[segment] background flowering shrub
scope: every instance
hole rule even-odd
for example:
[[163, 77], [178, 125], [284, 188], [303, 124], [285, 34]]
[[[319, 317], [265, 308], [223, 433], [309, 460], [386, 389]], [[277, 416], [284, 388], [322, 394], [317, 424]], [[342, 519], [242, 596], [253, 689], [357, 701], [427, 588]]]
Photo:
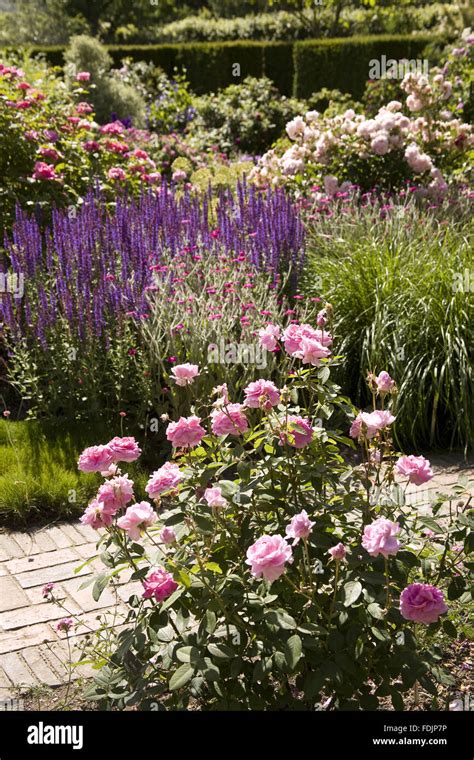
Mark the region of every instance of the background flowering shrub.
[[[440, 651], [435, 643], [441, 628], [450, 635], [457, 635], [449, 616], [449, 599], [470, 603], [466, 580], [472, 543], [472, 521], [462, 507], [448, 519], [444, 515], [425, 516], [405, 504], [404, 489], [395, 481], [395, 470], [414, 482], [428, 481], [432, 474], [427, 460], [400, 458], [392, 447], [390, 431], [395, 415], [390, 401], [395, 385], [386, 372], [369, 378], [374, 400], [371, 413], [359, 412], [349, 429], [351, 408], [330, 379], [332, 358], [315, 359], [316, 347], [333, 349], [326, 325], [331, 311], [321, 312], [318, 328], [294, 324], [274, 332], [287, 360], [289, 385], [282, 388], [260, 381], [259, 409], [252, 402], [257, 390], [249, 386], [242, 395], [229, 396], [225, 386], [216, 390], [214, 404], [198, 400], [199, 376], [193, 380], [193, 402], [188, 415], [168, 424], [167, 435], [175, 451], [171, 461], [152, 475], [145, 489], [150, 501], [133, 504], [143, 493], [128, 494], [126, 511], [117, 496], [115, 503], [106, 503], [99, 495], [86, 509], [82, 522], [104, 529], [98, 544], [105, 567], [92, 591], [96, 600], [118, 572], [130, 571], [142, 589], [130, 598], [128, 620], [111, 647], [94, 642], [88, 654], [103, 666], [88, 695], [106, 706], [147, 705], [158, 699], [164, 708], [187, 708], [191, 702], [206, 709], [332, 709], [376, 709], [387, 696], [396, 709], [403, 709], [405, 696], [418, 681], [436, 698], [438, 682], [452, 683], [452, 677], [440, 667]], [[78, 463], [81, 469], [101, 470], [111, 459], [120, 467], [123, 458], [107, 445], [86, 450]], [[361, 463], [351, 468], [339, 450], [356, 439]]]

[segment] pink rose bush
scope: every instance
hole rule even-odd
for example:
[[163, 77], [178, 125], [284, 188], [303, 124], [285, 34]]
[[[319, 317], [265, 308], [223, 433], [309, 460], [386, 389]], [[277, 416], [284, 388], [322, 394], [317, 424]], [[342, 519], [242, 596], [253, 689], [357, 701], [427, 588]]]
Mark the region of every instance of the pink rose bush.
[[[436, 520], [436, 504], [431, 515], [417, 513], [394, 477], [404, 476], [414, 483], [428, 476], [429, 464], [423, 457], [399, 456], [391, 438], [397, 420], [395, 382], [386, 371], [367, 377], [373, 405], [367, 410], [352, 410], [331, 379], [332, 353], [313, 363], [305, 361], [305, 340], [316, 341], [324, 349], [333, 341], [325, 329], [332, 316], [329, 306], [321, 318], [284, 327], [274, 324], [261, 338], [274, 348], [287, 373], [288, 385], [280, 388], [261, 376], [235, 390], [223, 383], [209, 397], [195, 398], [190, 415], [166, 422], [170, 456], [149, 478], [132, 480], [120, 472], [109, 476], [106, 469], [115, 457], [136, 456], [138, 444], [131, 437], [112, 438], [109, 444], [90, 447], [79, 457], [79, 468], [103, 478], [96, 496], [85, 509], [82, 521], [98, 530], [98, 546], [107, 566], [94, 586], [96, 598], [109, 582], [119, 586], [132, 580], [138, 588], [130, 598], [130, 613], [123, 632], [109, 632], [114, 656], [108, 666], [126, 686], [124, 695], [108, 694], [108, 704], [122, 708], [126, 699], [139, 705], [159, 696], [170, 709], [186, 709], [190, 697], [218, 709], [310, 709], [327, 702], [328, 692], [335, 709], [376, 709], [381, 695], [390, 695], [396, 707], [405, 699], [418, 672], [433, 691], [439, 678], [449, 678], [434, 654], [430, 639], [440, 631], [453, 636], [450, 599], [464, 600], [468, 593], [468, 569], [462, 560], [470, 548], [472, 527], [466, 508], [461, 521], [446, 516], [447, 527], [430, 528]], [[140, 669], [138, 676], [126, 670], [122, 654], [125, 635]], [[418, 623], [422, 623], [427, 638], [419, 639]], [[154, 505], [142, 500], [142, 486]], [[287, 690], [287, 678], [293, 679], [295, 690]], [[429, 583], [434, 570], [437, 585]]]

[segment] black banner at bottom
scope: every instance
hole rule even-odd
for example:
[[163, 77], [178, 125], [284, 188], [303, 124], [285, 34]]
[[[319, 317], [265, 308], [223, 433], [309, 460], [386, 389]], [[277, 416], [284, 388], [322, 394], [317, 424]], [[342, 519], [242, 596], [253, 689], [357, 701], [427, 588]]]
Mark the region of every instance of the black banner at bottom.
[[276, 752], [279, 758], [286, 749], [293, 753], [306, 747], [315, 755], [326, 751], [339, 757], [345, 752], [357, 752], [370, 757], [433, 758], [454, 757], [458, 760], [470, 760], [474, 757], [473, 744], [473, 715], [469, 712], [279, 712], [111, 712], [20, 712], [7, 710], [0, 713], [0, 760], [17, 760], [24, 757], [93, 758], [107, 753], [116, 760], [124, 759], [150, 749], [161, 754], [169, 748], [181, 755], [185, 752], [244, 752], [248, 754]]

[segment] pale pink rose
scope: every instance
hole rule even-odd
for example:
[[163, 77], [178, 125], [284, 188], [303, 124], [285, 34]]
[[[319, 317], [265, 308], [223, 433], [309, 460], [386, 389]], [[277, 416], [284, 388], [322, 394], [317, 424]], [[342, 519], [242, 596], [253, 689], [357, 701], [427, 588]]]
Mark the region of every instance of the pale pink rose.
[[107, 175], [110, 180], [117, 180], [122, 181], [126, 179], [126, 172], [120, 167], [113, 167], [108, 170]]
[[167, 462], [151, 475], [145, 489], [150, 498], [154, 499], [163, 493], [174, 490], [178, 487], [183, 477], [178, 465], [171, 462]]
[[108, 445], [99, 445], [86, 448], [79, 457], [78, 464], [79, 471], [88, 472], [101, 472], [107, 470], [109, 466], [114, 463], [114, 454]]
[[180, 365], [176, 365], [172, 370], [172, 378], [178, 386], [183, 386], [188, 385], [192, 383], [195, 377], [199, 376], [199, 368], [196, 364], [185, 363]]
[[246, 432], [249, 426], [248, 421], [243, 411], [245, 407], [242, 404], [236, 403], [227, 405], [221, 409], [214, 409], [211, 413], [212, 422], [211, 427], [213, 433], [218, 436], [229, 435], [238, 435]]
[[141, 537], [141, 533], [156, 522], [157, 516], [151, 505], [147, 502], [140, 502], [127, 508], [125, 515], [117, 520], [117, 526], [126, 531], [130, 539], [137, 540]]
[[360, 412], [352, 423], [350, 430], [350, 436], [354, 438], [364, 437], [371, 440], [378, 432], [394, 422], [395, 418], [388, 410], [377, 410], [370, 413]]
[[328, 551], [332, 558], [338, 561], [341, 561], [345, 559], [347, 551], [343, 543], [339, 542], [336, 546], [330, 548]]
[[113, 523], [113, 514], [108, 511], [103, 503], [97, 500], [93, 500], [86, 508], [83, 515], [81, 516], [80, 521], [83, 525], [88, 525], [97, 530], [101, 528], [108, 527]]
[[290, 356], [294, 356], [301, 359], [305, 353], [303, 343], [304, 339], [315, 341], [325, 348], [332, 344], [332, 336], [328, 333], [321, 329], [317, 330], [308, 324], [290, 324], [285, 330], [282, 337], [284, 342], [285, 349]]
[[298, 449], [302, 448], [311, 443], [314, 430], [310, 423], [309, 419], [296, 415], [289, 415], [287, 419], [287, 430], [280, 433], [280, 443], [286, 443]]
[[309, 535], [315, 523], [310, 520], [306, 511], [302, 509], [302, 512], [294, 516], [291, 520], [285, 531], [288, 538], [293, 538], [293, 546], [297, 545], [301, 538], [307, 538]]
[[141, 453], [141, 451], [134, 437], [115, 437], [106, 445], [112, 450], [114, 457], [114, 462], [132, 462], [138, 459]]
[[210, 507], [222, 507], [226, 506], [227, 502], [223, 495], [220, 487], [212, 487], [206, 489], [204, 493], [204, 498]]
[[90, 72], [85, 71], [81, 71], [76, 74], [76, 80], [79, 81], [90, 81], [91, 76]]
[[362, 545], [372, 557], [376, 557], [381, 553], [386, 559], [390, 555], [395, 555], [400, 547], [399, 541], [394, 537], [400, 532], [400, 527], [398, 523], [394, 523], [386, 518], [380, 517], [370, 524], [365, 526], [362, 541]]
[[387, 133], [377, 133], [371, 141], [371, 149], [373, 153], [380, 156], [384, 155], [388, 152], [389, 148], [389, 141]]
[[428, 482], [433, 476], [433, 472], [431, 468], [429, 460], [421, 456], [410, 455], [399, 458], [395, 466], [396, 471], [401, 475], [407, 477], [410, 482], [418, 486]]
[[126, 476], [116, 476], [100, 486], [97, 496], [97, 500], [103, 503], [107, 512], [113, 514], [128, 504], [133, 498], [133, 489], [134, 483]]
[[395, 386], [395, 382], [386, 371], [382, 371], [375, 379], [375, 382], [377, 386], [377, 390], [381, 393], [390, 393]]
[[324, 347], [318, 340], [303, 337], [301, 341], [301, 359], [303, 364], [310, 364], [314, 366], [319, 366], [321, 358], [327, 358], [332, 353], [329, 349]]
[[405, 151], [405, 158], [409, 166], [417, 173], [421, 173], [429, 171], [433, 168], [432, 160], [428, 155], [420, 153], [420, 150], [416, 144], [410, 144]]
[[144, 589], [143, 598], [147, 599], [153, 597], [159, 602], [163, 601], [173, 593], [178, 588], [178, 584], [174, 580], [171, 574], [165, 571], [164, 568], [158, 568], [157, 570], [152, 572], [143, 582]]
[[436, 622], [440, 616], [448, 611], [442, 591], [436, 587], [428, 584], [412, 583], [402, 591], [400, 599], [400, 610], [401, 614], [405, 619], [420, 623], [428, 624]]
[[284, 538], [278, 535], [264, 535], [255, 542], [247, 551], [247, 555], [246, 564], [250, 565], [252, 575], [258, 578], [263, 577], [267, 582], [271, 583], [280, 577], [285, 572], [285, 563], [293, 561], [292, 556], [292, 549]]
[[174, 448], [187, 447], [193, 447], [199, 444], [206, 432], [206, 431], [201, 425], [201, 419], [195, 415], [186, 418], [182, 417], [176, 422], [170, 423], [167, 428], [166, 436]]
[[280, 337], [280, 327], [276, 325], [270, 323], [264, 328], [260, 329], [258, 333], [260, 345], [267, 350], [272, 352], [276, 349], [278, 341]]
[[290, 139], [295, 140], [299, 136], [303, 135], [306, 126], [305, 122], [301, 116], [296, 116], [295, 118], [286, 124], [286, 131]]
[[278, 404], [280, 400], [280, 392], [273, 382], [260, 379], [251, 383], [244, 389], [245, 399], [245, 406], [252, 408], [262, 408], [268, 411], [270, 409]]
[[408, 95], [406, 100], [406, 104], [410, 111], [420, 111], [423, 106], [423, 104], [419, 97], [412, 93]]
[[120, 475], [121, 473], [120, 469], [117, 464], [111, 464], [107, 469], [100, 472], [100, 473], [104, 478], [108, 478], [113, 477], [117, 475]]
[[177, 182], [185, 180], [187, 176], [186, 172], [182, 170], [177, 170], [173, 172], [172, 177], [173, 181]]
[[175, 531], [171, 528], [165, 526], [160, 533], [159, 536], [160, 539], [164, 544], [169, 545], [176, 542], [177, 538]]

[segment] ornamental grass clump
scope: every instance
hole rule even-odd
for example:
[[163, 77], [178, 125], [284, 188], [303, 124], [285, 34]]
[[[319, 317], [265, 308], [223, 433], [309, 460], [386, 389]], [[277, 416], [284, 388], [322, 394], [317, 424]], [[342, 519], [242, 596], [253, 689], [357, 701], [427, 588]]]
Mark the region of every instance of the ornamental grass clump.
[[[469, 605], [468, 581], [472, 535], [468, 504], [446, 517], [435, 504], [432, 515], [422, 515], [406, 497], [405, 477], [413, 484], [431, 479], [429, 461], [399, 455], [392, 444], [391, 428], [397, 416], [395, 383], [386, 371], [368, 378], [373, 400], [369, 410], [355, 410], [330, 379], [337, 360], [331, 334], [330, 307], [319, 313], [317, 326], [292, 322], [287, 328], [272, 322], [259, 336], [263, 343], [274, 341], [286, 370], [286, 381], [278, 386], [261, 373], [239, 394], [231, 394], [224, 383], [210, 397], [201, 397], [199, 366], [180, 391], [190, 393], [187, 413], [168, 422], [166, 436], [173, 450], [168, 462], [151, 474], [144, 491], [114, 485], [129, 455], [140, 456], [135, 440], [113, 441], [87, 449], [78, 461], [81, 470], [101, 472], [105, 480], [81, 520], [99, 530], [98, 550], [105, 566], [92, 588], [95, 600], [110, 583], [135, 581], [123, 629], [91, 641], [85, 656], [101, 666], [94, 685], [88, 687], [88, 696], [107, 707], [160, 705], [164, 709], [185, 709], [191, 705], [204, 709], [375, 709], [387, 703], [400, 710], [420, 685], [436, 701], [439, 683], [454, 684], [453, 678], [440, 664], [439, 636], [460, 634], [450, 619], [450, 600]], [[359, 463], [352, 467], [341, 453], [355, 446]], [[335, 428], [336, 411], [344, 422], [341, 430]], [[103, 498], [104, 487], [117, 498]]]

